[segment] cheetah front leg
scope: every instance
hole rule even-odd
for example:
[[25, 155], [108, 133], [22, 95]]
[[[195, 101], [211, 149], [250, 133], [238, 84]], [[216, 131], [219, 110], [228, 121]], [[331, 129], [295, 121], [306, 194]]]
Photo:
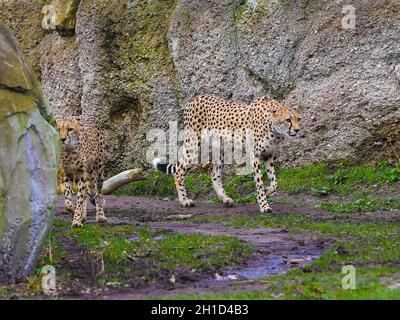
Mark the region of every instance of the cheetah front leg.
[[87, 214], [87, 200], [85, 199], [83, 207], [82, 222], [86, 222]]
[[263, 183], [262, 176], [260, 169], [260, 157], [258, 156], [254, 156], [253, 159], [254, 180], [257, 188], [257, 192], [258, 194], [257, 198], [260, 208], [260, 212], [264, 214], [267, 213], [272, 213], [272, 210], [269, 205], [267, 197], [268, 195], [266, 191]]
[[96, 209], [96, 221], [100, 223], [108, 221], [107, 220], [104, 213], [104, 200], [101, 191], [103, 184], [103, 175], [100, 173], [98, 173], [99, 167], [95, 165], [89, 174], [88, 181], [88, 189], [91, 203], [95, 205]]
[[73, 228], [82, 227], [84, 218], [85, 216], [85, 204], [87, 196], [87, 183], [85, 174], [83, 172], [79, 174], [78, 174], [76, 179], [77, 183], [77, 203], [76, 208], [74, 214], [72, 225]]
[[102, 194], [100, 193], [102, 192], [97, 192], [95, 199], [96, 203], [96, 220], [98, 223], [102, 223], [107, 222], [107, 219], [104, 212], [104, 199]]
[[74, 209], [72, 201], [72, 193], [73, 177], [70, 175], [66, 174], [64, 179], [65, 189], [64, 193], [65, 199], [65, 208], [68, 212], [68, 213], [72, 214], [74, 213]]
[[223, 185], [222, 176], [222, 165], [218, 165], [214, 164], [213, 167], [212, 179], [213, 185], [218, 197], [222, 200], [225, 205], [230, 207], [234, 205], [234, 201], [226, 195]]
[[267, 196], [273, 193], [277, 190], [277, 186], [278, 188], [275, 172], [274, 165], [273, 163], [274, 159], [272, 155], [269, 155], [268, 157], [264, 159], [265, 163], [265, 169], [270, 182], [270, 184], [267, 188], [266, 193]]

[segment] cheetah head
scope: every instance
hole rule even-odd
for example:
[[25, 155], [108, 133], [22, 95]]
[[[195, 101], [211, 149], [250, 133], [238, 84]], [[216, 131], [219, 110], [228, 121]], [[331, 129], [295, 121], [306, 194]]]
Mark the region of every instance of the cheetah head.
[[300, 128], [299, 123], [301, 119], [297, 112], [287, 108], [282, 108], [279, 110], [275, 111], [275, 116], [273, 116], [273, 123], [272, 128], [274, 132], [278, 135], [286, 137], [293, 137], [300, 136]]
[[295, 137], [301, 135], [300, 131], [300, 127], [299, 123], [301, 119], [297, 112], [287, 107], [282, 106], [278, 101], [263, 96], [260, 100], [263, 109], [267, 114], [267, 118], [272, 120], [270, 121], [272, 122], [271, 127], [272, 131], [279, 136], [286, 137]]
[[66, 151], [73, 151], [76, 146], [78, 142], [79, 128], [79, 118], [75, 117], [71, 117], [71, 118], [57, 120], [57, 128], [59, 133], [62, 146], [62, 149]]

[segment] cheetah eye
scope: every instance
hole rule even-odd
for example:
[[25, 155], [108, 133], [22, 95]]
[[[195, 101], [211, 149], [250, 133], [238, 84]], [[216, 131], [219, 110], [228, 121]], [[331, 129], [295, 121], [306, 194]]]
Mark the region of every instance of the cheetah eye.
[[291, 123], [291, 119], [286, 119], [287, 122]]
[[67, 131], [70, 132], [74, 130], [73, 128], [68, 128]]

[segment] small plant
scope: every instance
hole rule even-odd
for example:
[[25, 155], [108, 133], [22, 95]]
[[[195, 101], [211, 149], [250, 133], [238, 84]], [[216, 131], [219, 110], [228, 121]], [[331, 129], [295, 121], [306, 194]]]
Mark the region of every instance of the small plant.
[[389, 172], [387, 182], [389, 183], [393, 183], [399, 181], [400, 181], [400, 167], [398, 167], [391, 169]]
[[329, 194], [332, 190], [333, 189], [329, 186], [320, 186], [316, 188], [314, 188], [313, 187], [312, 192], [317, 195], [320, 196], [325, 196]]
[[334, 174], [330, 176], [330, 178], [332, 181], [334, 185], [339, 185], [345, 182], [345, 181], [348, 177], [347, 173], [344, 168], [339, 168]]

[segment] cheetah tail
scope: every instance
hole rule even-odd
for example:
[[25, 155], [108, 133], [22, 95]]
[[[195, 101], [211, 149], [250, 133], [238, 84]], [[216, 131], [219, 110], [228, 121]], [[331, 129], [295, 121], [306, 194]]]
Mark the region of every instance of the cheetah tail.
[[170, 175], [175, 174], [175, 173], [177, 169], [177, 165], [169, 164], [162, 163], [162, 160], [158, 158], [155, 158], [152, 162], [154, 169], [165, 173]]

